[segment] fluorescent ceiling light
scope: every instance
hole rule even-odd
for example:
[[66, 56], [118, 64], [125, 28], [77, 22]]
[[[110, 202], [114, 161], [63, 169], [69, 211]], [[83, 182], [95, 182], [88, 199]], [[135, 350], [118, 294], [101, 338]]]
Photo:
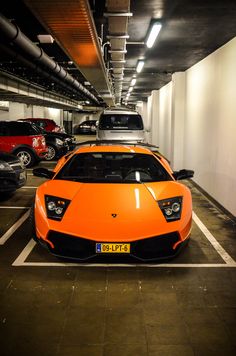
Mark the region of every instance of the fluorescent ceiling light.
[[147, 47], [150, 48], [152, 47], [161, 29], [162, 25], [159, 23], [154, 23], [151, 30], [146, 43]]
[[134, 77], [131, 81], [131, 84], [129, 85], [134, 86], [136, 83], [136, 79]]
[[136, 68], [137, 73], [140, 73], [141, 72], [144, 65], [144, 61], [143, 60], [139, 60]]
[[133, 88], [134, 87], [129, 87], [128, 93], [129, 91], [129, 93], [132, 92]]

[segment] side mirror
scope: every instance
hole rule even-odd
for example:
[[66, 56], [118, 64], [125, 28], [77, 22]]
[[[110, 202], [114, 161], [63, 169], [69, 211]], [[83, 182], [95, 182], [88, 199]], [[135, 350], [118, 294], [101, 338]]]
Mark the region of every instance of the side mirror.
[[36, 168], [34, 169], [33, 170], [33, 175], [39, 177], [47, 178], [48, 179], [52, 179], [55, 174], [56, 173], [52, 171], [45, 168]]
[[193, 170], [189, 170], [183, 169], [179, 171], [175, 171], [174, 170], [173, 175], [176, 180], [188, 179], [193, 177], [194, 176], [194, 172]]

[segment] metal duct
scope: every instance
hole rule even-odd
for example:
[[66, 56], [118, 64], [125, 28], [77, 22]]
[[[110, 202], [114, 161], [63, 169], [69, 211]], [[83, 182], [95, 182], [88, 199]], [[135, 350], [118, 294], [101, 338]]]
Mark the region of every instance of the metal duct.
[[77, 90], [98, 104], [99, 102], [96, 97], [85, 88], [57, 63], [52, 59], [40, 48], [36, 45], [27, 37], [22, 33], [17, 25], [13, 24], [6, 18], [0, 13], [0, 34], [11, 43], [12, 43], [26, 55], [36, 62], [38, 65], [42, 66], [53, 73], [56, 78], [60, 79], [60, 85], [66, 84]]
[[114, 90], [115, 97], [115, 101], [117, 104], [121, 102], [122, 87], [122, 83], [124, 67], [126, 50], [126, 41], [129, 37], [128, 32], [128, 18], [133, 15], [129, 12], [130, 8], [130, 0], [106, 0], [107, 13], [104, 14], [104, 16], [108, 17], [108, 31], [109, 35], [107, 37], [110, 42], [110, 48], [111, 58], [110, 62], [112, 65], [112, 74]]
[[78, 67], [80, 71], [83, 75], [92, 85], [108, 104], [112, 104], [111, 85], [108, 78], [101, 50], [101, 45], [98, 39], [97, 33], [93, 18], [93, 15], [90, 9], [89, 0], [55, 0], [51, 1], [45, 0], [24, 0], [24, 2], [37, 18], [44, 27], [52, 36]]

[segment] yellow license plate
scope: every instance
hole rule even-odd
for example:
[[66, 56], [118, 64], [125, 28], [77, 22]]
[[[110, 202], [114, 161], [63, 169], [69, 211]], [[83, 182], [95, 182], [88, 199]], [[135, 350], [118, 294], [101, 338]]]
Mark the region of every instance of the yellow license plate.
[[96, 253], [130, 253], [130, 244], [128, 243], [96, 243]]

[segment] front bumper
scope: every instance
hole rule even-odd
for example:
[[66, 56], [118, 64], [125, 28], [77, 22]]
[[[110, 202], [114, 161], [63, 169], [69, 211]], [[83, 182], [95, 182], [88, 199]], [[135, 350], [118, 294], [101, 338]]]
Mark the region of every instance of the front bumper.
[[[120, 258], [127, 257], [127, 254], [107, 254], [96, 254], [95, 250], [96, 246], [96, 241], [65, 234], [54, 231], [50, 231], [47, 238], [48, 242], [47, 244], [45, 240], [39, 239], [42, 244], [47, 247], [50, 252], [54, 255], [65, 258], [81, 261], [96, 258], [96, 260], [106, 256]], [[174, 232], [163, 235], [156, 236], [135, 241], [130, 242], [130, 253], [128, 256], [141, 261], [153, 261], [167, 259], [175, 257], [180, 251], [187, 241], [188, 239], [181, 242], [178, 232]], [[174, 247], [177, 242], [179, 242], [175, 249]]]
[[22, 170], [16, 170], [12, 172], [1, 172], [0, 175], [0, 192], [12, 192], [16, 190], [24, 185], [26, 181], [26, 171]]
[[36, 149], [34, 150], [35, 154], [38, 159], [43, 159], [46, 154], [47, 154], [48, 150], [47, 148], [42, 148], [44, 149]]

